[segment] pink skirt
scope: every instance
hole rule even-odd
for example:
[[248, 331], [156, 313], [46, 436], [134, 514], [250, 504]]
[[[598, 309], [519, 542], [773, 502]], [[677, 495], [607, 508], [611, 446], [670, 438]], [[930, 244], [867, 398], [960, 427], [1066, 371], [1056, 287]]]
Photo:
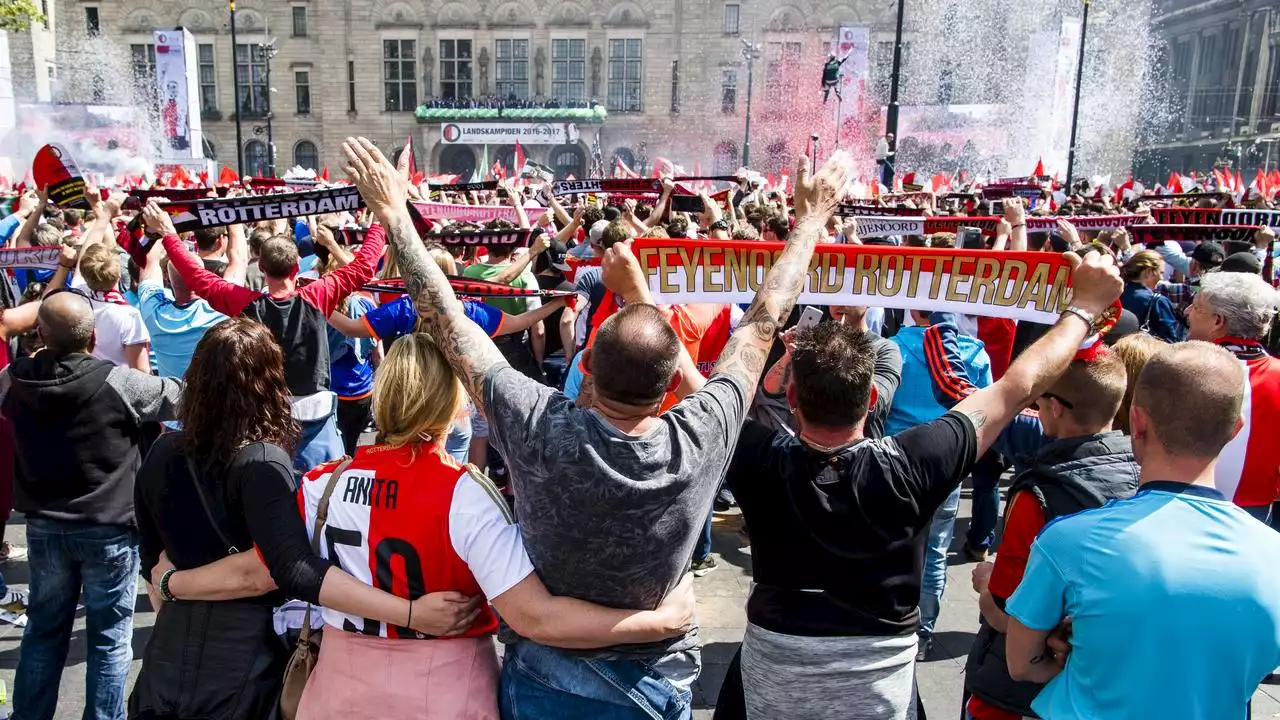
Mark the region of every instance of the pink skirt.
[[327, 627], [317, 665], [309, 679], [299, 706], [298, 720], [348, 720], [393, 718], [409, 720], [495, 720], [499, 717], [498, 702], [499, 668], [493, 637], [429, 640], [407, 640], [371, 637]]

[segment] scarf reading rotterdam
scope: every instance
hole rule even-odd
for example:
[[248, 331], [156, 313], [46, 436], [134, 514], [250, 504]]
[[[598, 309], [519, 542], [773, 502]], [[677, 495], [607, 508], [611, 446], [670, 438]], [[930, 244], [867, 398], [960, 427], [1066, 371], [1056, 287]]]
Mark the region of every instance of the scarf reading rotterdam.
[[161, 206], [171, 215], [176, 230], [180, 233], [199, 229], [262, 221], [357, 210], [365, 205], [355, 186], [342, 186], [311, 191], [175, 202]]
[[[1060, 254], [1039, 252], [1002, 252], [854, 245], [818, 244], [798, 303], [814, 305], [866, 305], [897, 309], [937, 310], [1048, 323], [1053, 323], [1070, 304], [1070, 265]], [[750, 303], [763, 285], [766, 273], [782, 252], [783, 244], [713, 240], [637, 239], [633, 247], [657, 303], [666, 304], [691, 303]]]

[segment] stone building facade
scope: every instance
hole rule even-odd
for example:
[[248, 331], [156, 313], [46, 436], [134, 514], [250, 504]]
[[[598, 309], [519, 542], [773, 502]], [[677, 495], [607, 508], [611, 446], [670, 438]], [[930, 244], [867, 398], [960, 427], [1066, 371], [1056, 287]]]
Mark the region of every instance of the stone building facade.
[[1158, 141], [1146, 149], [1144, 162], [1156, 176], [1166, 167], [1185, 172], [1202, 171], [1227, 161], [1251, 176], [1255, 168], [1275, 168], [1280, 157], [1280, 85], [1280, 6], [1273, 0], [1241, 0], [1232, 3], [1215, 0], [1159, 0], [1153, 22], [1165, 45], [1164, 67], [1169, 79], [1169, 101], [1174, 116]]
[[[203, 127], [210, 152], [220, 164], [236, 166], [235, 116], [239, 108], [243, 132], [243, 172], [250, 173], [269, 164], [265, 133], [268, 57], [276, 172], [297, 165], [340, 171], [340, 142], [349, 135], [365, 135], [393, 152], [412, 138], [419, 162], [430, 173], [463, 173], [486, 162], [510, 162], [512, 133], [525, 132], [525, 156], [568, 174], [587, 174], [596, 148], [608, 169], [614, 157], [645, 170], [664, 157], [710, 172], [736, 169], [744, 136], [748, 75], [742, 42], [760, 43], [760, 58], [754, 62], [752, 147], [802, 147], [803, 139], [781, 137], [805, 132], [787, 124], [787, 108], [818, 85], [818, 69], [839, 26], [871, 28], [871, 64], [884, 74], [892, 47], [895, 0], [241, 0], [236, 6], [237, 44], [233, 49], [227, 3], [213, 0], [52, 0], [62, 29], [99, 34], [129, 49], [135, 72], [143, 78], [154, 63], [151, 31], [182, 26], [194, 33], [198, 44]], [[507, 107], [501, 114], [457, 108], [463, 98], [497, 96], [556, 101], [563, 109]], [[446, 141], [476, 128], [496, 134], [494, 144]], [[233, 81], [233, 56], [242, 70], [238, 94]]]

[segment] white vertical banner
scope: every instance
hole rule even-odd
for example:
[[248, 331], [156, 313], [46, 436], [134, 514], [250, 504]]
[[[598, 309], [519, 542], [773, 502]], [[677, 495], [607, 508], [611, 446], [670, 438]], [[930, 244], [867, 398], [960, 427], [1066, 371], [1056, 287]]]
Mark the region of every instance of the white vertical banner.
[[[838, 28], [834, 45], [834, 52], [837, 58], [845, 59], [841, 69], [841, 75], [839, 83], [840, 95], [838, 114], [841, 125], [850, 118], [859, 117], [863, 110], [866, 93], [866, 85], [869, 74], [869, 57], [870, 29], [865, 27], [842, 26]], [[839, 144], [844, 145], [851, 139], [842, 136]]]
[[1053, 161], [1046, 160], [1046, 171], [1051, 173], [1057, 171], [1065, 172], [1070, 140], [1070, 129], [1074, 104], [1074, 96], [1077, 80], [1076, 75], [1080, 46], [1082, 24], [1079, 18], [1063, 17], [1057, 47], [1051, 111], [1053, 135]]
[[154, 31], [156, 78], [160, 112], [160, 122], [164, 138], [162, 153], [164, 158], [185, 159], [202, 157], [202, 136], [200, 119], [196, 45], [194, 36], [183, 28], [172, 30]]

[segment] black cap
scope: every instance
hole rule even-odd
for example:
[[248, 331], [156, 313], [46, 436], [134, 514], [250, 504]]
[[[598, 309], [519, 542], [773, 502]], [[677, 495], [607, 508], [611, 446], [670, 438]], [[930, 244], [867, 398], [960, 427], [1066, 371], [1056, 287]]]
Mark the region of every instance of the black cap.
[[1199, 266], [1204, 269], [1209, 269], [1219, 266], [1224, 260], [1226, 256], [1224, 251], [1221, 245], [1215, 242], [1204, 242], [1194, 247], [1190, 254], [1191, 258], [1196, 261]]
[[550, 266], [563, 272], [568, 272], [570, 268], [567, 262], [568, 250], [566, 243], [553, 238], [548, 248], [545, 253], [549, 260]]
[[1104, 343], [1110, 346], [1115, 344], [1125, 337], [1129, 335], [1135, 334], [1141, 331], [1141, 325], [1136, 315], [1132, 312], [1126, 309], [1122, 309], [1116, 323], [1103, 337]]
[[1261, 274], [1262, 268], [1261, 261], [1251, 252], [1237, 252], [1227, 257], [1220, 265], [1219, 270], [1226, 272], [1234, 272], [1250, 274]]

